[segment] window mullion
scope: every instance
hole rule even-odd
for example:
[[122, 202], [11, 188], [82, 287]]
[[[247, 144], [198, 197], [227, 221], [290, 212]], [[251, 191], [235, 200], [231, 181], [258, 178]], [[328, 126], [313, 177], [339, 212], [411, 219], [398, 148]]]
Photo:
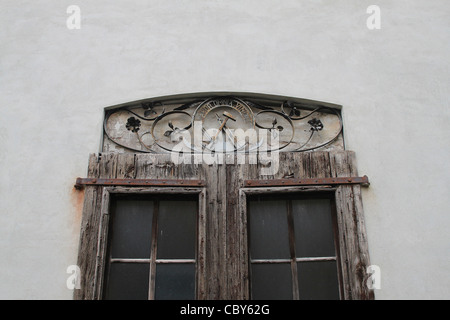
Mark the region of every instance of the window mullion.
[[152, 228], [152, 240], [150, 258], [150, 266], [149, 287], [149, 291], [148, 296], [149, 300], [155, 300], [155, 290], [156, 268], [157, 247], [158, 225], [159, 200], [155, 200], [154, 203], [153, 215]]
[[289, 236], [290, 258], [291, 270], [292, 276], [292, 280], [293, 300], [299, 300], [299, 286], [296, 257], [295, 242], [295, 235], [293, 218], [292, 209], [292, 200], [287, 200], [287, 212], [288, 226]]

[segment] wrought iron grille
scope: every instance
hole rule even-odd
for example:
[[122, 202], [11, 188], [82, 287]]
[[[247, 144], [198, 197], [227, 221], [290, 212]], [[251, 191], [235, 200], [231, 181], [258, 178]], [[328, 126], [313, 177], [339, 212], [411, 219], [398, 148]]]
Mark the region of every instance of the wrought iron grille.
[[211, 152], [235, 152], [240, 153], [284, 151], [303, 152], [329, 147], [342, 137], [342, 119], [339, 110], [318, 104], [307, 104], [290, 101], [263, 103], [253, 99], [233, 96], [220, 96], [193, 100], [182, 103], [167, 103], [160, 101], [151, 101], [123, 106], [106, 112], [103, 128], [105, 137], [116, 147], [135, 152], [154, 153], [177, 152], [188, 153]]

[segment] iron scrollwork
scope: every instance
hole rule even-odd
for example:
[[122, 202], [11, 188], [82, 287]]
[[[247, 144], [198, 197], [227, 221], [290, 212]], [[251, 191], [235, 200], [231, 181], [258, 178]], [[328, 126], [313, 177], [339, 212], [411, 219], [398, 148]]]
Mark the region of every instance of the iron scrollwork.
[[[180, 104], [167, 104], [156, 101], [144, 102], [137, 105], [131, 105], [108, 111], [106, 114], [103, 127], [105, 136], [115, 145], [134, 152], [154, 153], [169, 152], [188, 152], [195, 153], [204, 151], [217, 152], [243, 152], [248, 153], [258, 151], [263, 143], [258, 132], [255, 142], [250, 146], [250, 141], [238, 141], [236, 133], [238, 129], [249, 135], [249, 130], [263, 130], [268, 133], [266, 150], [271, 151], [282, 150], [296, 152], [303, 152], [318, 149], [332, 144], [340, 135], [342, 131], [342, 121], [339, 111], [333, 108], [320, 105], [308, 105], [290, 101], [283, 101], [277, 105], [273, 103], [269, 105], [250, 99], [227, 96], [192, 101]], [[201, 123], [201, 144], [192, 142], [192, 136], [199, 133], [195, 131], [196, 122]], [[173, 147], [183, 145], [182, 150]]]

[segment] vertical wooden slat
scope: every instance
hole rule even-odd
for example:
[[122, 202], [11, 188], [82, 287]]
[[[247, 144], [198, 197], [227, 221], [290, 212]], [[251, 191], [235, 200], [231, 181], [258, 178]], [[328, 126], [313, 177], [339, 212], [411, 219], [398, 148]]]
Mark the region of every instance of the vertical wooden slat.
[[118, 154], [117, 163], [117, 165], [116, 178], [121, 179], [134, 179], [136, 174], [135, 158], [135, 154], [126, 153], [122, 153], [124, 154]]
[[156, 270], [157, 249], [158, 229], [158, 221], [159, 205], [159, 201], [154, 201], [153, 213], [152, 226], [152, 238], [151, 243], [150, 264], [150, 268], [148, 296], [149, 300], [155, 300], [155, 294]]
[[341, 253], [340, 246], [340, 239], [338, 223], [338, 218], [336, 212], [337, 211], [336, 206], [336, 198], [332, 198], [330, 201], [331, 214], [333, 231], [334, 246], [335, 250], [336, 261], [336, 265], [338, 274], [339, 294], [340, 299], [343, 300], [345, 299], [345, 295], [344, 280], [342, 273], [341, 260], [340, 251]]
[[[106, 207], [109, 200], [104, 197], [108, 197], [108, 193], [105, 193], [103, 187], [99, 187], [97, 194], [97, 205], [93, 214], [96, 216], [96, 223], [97, 234], [93, 235], [93, 237], [95, 236], [97, 242], [96, 249], [95, 270], [94, 276], [92, 280], [95, 286], [92, 295], [92, 299], [98, 299], [101, 295], [101, 286], [97, 284], [101, 284], [103, 279], [99, 279], [103, 274], [105, 264], [104, 263], [104, 259], [101, 255], [105, 253], [106, 248], [102, 249], [103, 244], [102, 240], [107, 240], [101, 238], [106, 236], [108, 219], [109, 215], [102, 215], [102, 206]], [[116, 178], [119, 154], [111, 153], [101, 154], [99, 158], [99, 171], [98, 178]]]
[[203, 163], [202, 167], [207, 190], [208, 199], [206, 203], [206, 244], [207, 250], [206, 254], [207, 268], [206, 276], [208, 285], [207, 290], [207, 299], [213, 300], [220, 299], [226, 299], [227, 293], [227, 267], [225, 262], [226, 256], [226, 194], [227, 190], [226, 171], [226, 165], [215, 163], [211, 164]]
[[99, 178], [116, 178], [117, 167], [118, 161], [118, 156], [120, 155], [113, 153], [107, 153], [101, 155], [99, 163]]
[[227, 204], [228, 190], [227, 184], [226, 165], [220, 163], [217, 171], [218, 199], [219, 206], [218, 211], [213, 213], [217, 215], [218, 221], [218, 229], [219, 233], [218, 238], [218, 260], [214, 263], [218, 266], [219, 290], [219, 294], [218, 299], [228, 299], [228, 285], [227, 264], [225, 263], [227, 256], [227, 207], [226, 209]]
[[136, 154], [135, 157], [135, 178], [138, 179], [143, 179], [154, 176], [155, 158], [153, 154]]
[[311, 155], [312, 153], [307, 152], [305, 153], [298, 153], [294, 154], [294, 158], [299, 160], [297, 161], [298, 165], [298, 178], [312, 178], [311, 169]]
[[[174, 164], [168, 154], [103, 154], [99, 161], [96, 155], [90, 156], [88, 178], [101, 178], [203, 179], [207, 185], [200, 204], [199, 227], [199, 235], [197, 276], [200, 277], [197, 283], [197, 297], [201, 299], [249, 299], [249, 277], [247, 225], [247, 214], [244, 200], [239, 200], [239, 189], [243, 187], [243, 181], [250, 179], [335, 177], [344, 176], [357, 176], [353, 152], [339, 152], [280, 153], [279, 171], [270, 176], [261, 176], [261, 170], [267, 166], [267, 162], [255, 164], [237, 164], [236, 157], [227, 164], [208, 164], [199, 162], [190, 164]], [[336, 204], [339, 239], [339, 248], [342, 258], [339, 263], [342, 270], [342, 281], [349, 284], [344, 290], [344, 298], [349, 299], [374, 297], [364, 287], [365, 268], [368, 264], [367, 242], [362, 209], [360, 186], [340, 186], [336, 193]], [[102, 243], [107, 233], [98, 232], [101, 223], [108, 224], [105, 220], [101, 222], [99, 213], [102, 201], [102, 187], [87, 186], [85, 192], [85, 199], [80, 241], [79, 265], [82, 273], [81, 284], [83, 290], [75, 290], [74, 299], [91, 299], [96, 297], [93, 286], [95, 275], [95, 265], [91, 262], [96, 260], [96, 255], [105, 248], [98, 249], [98, 242]], [[99, 278], [103, 274], [98, 272]]]
[[[364, 215], [361, 200], [360, 191], [360, 186], [356, 186], [342, 185], [336, 191], [336, 210], [339, 233], [340, 265], [345, 286], [344, 295], [345, 299], [363, 300], [374, 299], [373, 291], [368, 289], [365, 280], [367, 279], [366, 268], [370, 265], [364, 220]], [[354, 152], [346, 151], [344, 152], [337, 152], [330, 154], [331, 172], [337, 177], [357, 175], [357, 171]]]
[[[338, 224], [339, 242], [339, 247], [340, 251], [339, 256], [341, 273], [344, 286], [344, 299], [348, 300], [353, 299], [352, 270], [351, 266], [353, 262], [351, 251], [352, 244], [354, 244], [354, 231], [348, 222], [349, 210], [347, 203], [347, 199], [351, 196], [350, 189], [343, 186], [337, 188], [335, 195], [336, 201], [336, 219]], [[348, 162], [348, 151], [330, 154], [330, 162], [332, 174], [335, 177], [349, 176], [351, 171], [351, 166]]]
[[[110, 195], [106, 188], [103, 188], [102, 197], [102, 201], [100, 215], [101, 215], [99, 229], [97, 255], [96, 270], [95, 279], [94, 279], [96, 288], [95, 295], [95, 299], [102, 299], [105, 271], [105, 269], [108, 262], [106, 260], [107, 244], [109, 225], [109, 211]], [[108, 154], [103, 157], [100, 168], [100, 177], [108, 178], [112, 177], [120, 179], [127, 178], [135, 178], [135, 156], [132, 154], [125, 153], [123, 154]]]
[[109, 224], [109, 219], [110, 199], [110, 195], [106, 188], [103, 188], [101, 209], [100, 214], [100, 220], [97, 250], [96, 265], [96, 270], [94, 280], [94, 284], [95, 290], [94, 295], [94, 299], [102, 299], [104, 276], [105, 268], [108, 263], [106, 255]]
[[324, 178], [331, 177], [330, 157], [329, 152], [314, 152], [310, 154], [311, 160], [310, 167], [311, 177], [314, 178]]
[[[236, 173], [236, 166], [233, 162], [237, 159], [232, 155], [227, 155], [228, 161], [226, 161], [226, 182], [228, 190], [227, 189], [226, 206], [226, 216], [227, 222], [226, 239], [227, 243], [226, 248], [227, 259], [224, 261], [227, 266], [228, 288], [227, 299], [238, 300], [240, 296], [240, 282], [243, 280], [239, 278], [239, 250], [240, 252], [239, 243], [239, 220], [237, 206], [239, 186], [238, 176]], [[230, 275], [236, 275], [233, 277]]]
[[370, 266], [370, 260], [369, 255], [367, 238], [363, 208], [361, 194], [361, 185], [355, 185], [351, 186], [353, 193], [353, 197], [355, 213], [354, 220], [355, 226], [356, 238], [358, 246], [358, 250], [360, 259], [360, 264], [355, 267], [358, 278], [358, 282], [361, 286], [361, 289], [359, 293], [359, 299], [365, 300], [369, 299], [370, 300], [374, 299], [374, 291], [369, 289], [367, 286], [367, 280], [369, 276], [367, 273], [367, 267]]
[[[92, 293], [94, 284], [93, 277], [95, 273], [95, 265], [91, 262], [95, 260], [96, 246], [97, 246], [95, 237], [94, 239], [92, 234], [96, 234], [95, 228], [97, 224], [95, 215], [94, 213], [97, 206], [97, 193], [100, 187], [90, 186], [85, 189], [83, 210], [83, 214], [81, 224], [80, 237], [78, 253], [78, 259], [77, 263], [80, 269], [80, 283], [81, 289], [74, 289], [74, 299], [79, 300], [90, 299], [94, 298], [89, 294]], [[99, 168], [97, 155], [91, 154], [89, 157], [88, 172], [87, 174], [89, 178], [94, 178], [98, 177]]]
[[291, 271], [292, 285], [293, 300], [299, 300], [299, 287], [298, 274], [296, 258], [295, 241], [295, 236], [294, 223], [292, 210], [292, 201], [288, 199], [287, 204], [287, 219], [289, 234], [289, 242]]
[[[75, 299], [96, 299], [97, 287], [98, 264], [100, 227], [103, 219], [101, 214], [102, 196], [102, 187], [89, 187], [86, 191], [83, 211], [82, 226], [80, 237], [79, 259], [78, 264], [80, 268], [81, 276], [81, 288], [78, 293], [75, 289]], [[116, 172], [117, 154], [104, 154], [100, 156], [91, 154], [89, 162], [88, 176], [92, 178], [115, 178]]]
[[[238, 231], [239, 243], [239, 278], [241, 282], [239, 287], [240, 291], [240, 299], [246, 300], [250, 299], [250, 273], [248, 245], [247, 203], [245, 194], [238, 190], [237, 193], [237, 214], [239, 233]], [[244, 180], [256, 177], [258, 176], [258, 169], [255, 164], [251, 164], [247, 163], [237, 165], [237, 170], [235, 170], [235, 175], [236, 173], [239, 188], [244, 187]]]
[[206, 265], [206, 206], [206, 192], [204, 188], [199, 195], [199, 205], [198, 228], [198, 232], [197, 255], [197, 268], [196, 272], [197, 284], [197, 298], [200, 300], [205, 300], [207, 296]]
[[241, 248], [239, 258], [240, 256], [240, 274], [239, 276], [242, 280], [240, 288], [241, 292], [241, 297], [244, 301], [250, 299], [250, 293], [249, 256], [249, 251], [247, 232], [248, 228], [247, 209], [247, 204], [246, 199], [239, 194], [239, 199], [243, 203], [239, 202], [239, 214], [240, 222], [239, 231]]

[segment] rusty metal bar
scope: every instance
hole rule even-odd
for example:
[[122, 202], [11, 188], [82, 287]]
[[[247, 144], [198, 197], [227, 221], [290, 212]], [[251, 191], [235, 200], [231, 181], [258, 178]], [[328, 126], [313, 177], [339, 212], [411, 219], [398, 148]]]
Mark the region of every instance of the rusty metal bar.
[[204, 186], [204, 180], [184, 180], [172, 179], [174, 180], [166, 179], [111, 179], [89, 178], [77, 178], [75, 186], [76, 189], [81, 189], [85, 186], [129, 186], [133, 187], [142, 186], [155, 186], [162, 187], [160, 186], [177, 187], [195, 187]]
[[244, 187], [269, 187], [292, 186], [300, 186], [323, 185], [337, 185], [360, 184], [365, 187], [369, 186], [369, 181], [367, 175], [362, 177], [346, 177], [324, 178], [315, 178], [293, 179], [284, 179], [262, 180], [244, 180]]

